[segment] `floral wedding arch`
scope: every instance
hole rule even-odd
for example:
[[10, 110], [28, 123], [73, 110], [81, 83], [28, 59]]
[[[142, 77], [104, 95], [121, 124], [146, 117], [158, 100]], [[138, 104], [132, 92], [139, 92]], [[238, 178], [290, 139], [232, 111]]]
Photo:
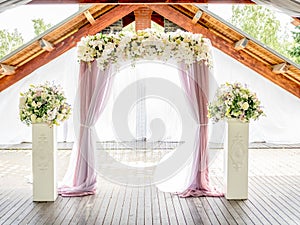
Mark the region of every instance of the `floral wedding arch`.
[[158, 60], [176, 65], [179, 69], [179, 74], [183, 88], [188, 100], [188, 104], [191, 109], [193, 119], [198, 124], [197, 133], [195, 138], [194, 153], [192, 161], [192, 169], [188, 179], [189, 181], [185, 191], [180, 194], [182, 197], [195, 196], [222, 196], [223, 194], [215, 191], [209, 187], [208, 172], [208, 128], [207, 107], [209, 91], [209, 78], [210, 72], [209, 68], [212, 67], [211, 45], [209, 40], [203, 38], [201, 34], [195, 34], [178, 30], [177, 32], [161, 33], [149, 29], [133, 32], [122, 32], [106, 35], [99, 33], [93, 36], [83, 37], [78, 44], [78, 58], [81, 62], [77, 95], [75, 102], [74, 109], [78, 111], [78, 118], [74, 120], [76, 139], [74, 144], [70, 161], [69, 167], [62, 184], [59, 188], [59, 193], [63, 196], [82, 196], [96, 193], [96, 173], [94, 156], [96, 148], [96, 138], [94, 126], [104, 109], [107, 102], [113, 81], [113, 75], [124, 62], [128, 62], [133, 65], [140, 60]]

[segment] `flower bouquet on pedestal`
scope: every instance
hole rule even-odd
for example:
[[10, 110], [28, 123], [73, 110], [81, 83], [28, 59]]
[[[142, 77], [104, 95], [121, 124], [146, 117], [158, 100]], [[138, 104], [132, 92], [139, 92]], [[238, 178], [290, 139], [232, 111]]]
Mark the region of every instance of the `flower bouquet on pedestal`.
[[231, 84], [227, 83], [220, 86], [216, 93], [215, 100], [208, 105], [208, 117], [212, 119], [215, 123], [221, 120], [226, 120], [226, 135], [224, 147], [225, 151], [225, 161], [224, 159], [225, 167], [224, 175], [225, 181], [225, 197], [228, 199], [248, 199], [248, 153], [249, 131], [249, 123], [250, 119], [257, 120], [260, 116], [264, 115], [261, 104], [256, 95], [247, 88], [238, 83]]
[[59, 125], [59, 123], [69, 118], [71, 111], [71, 107], [66, 101], [64, 94], [60, 86], [52, 85], [48, 82], [44, 84], [35, 86], [36, 85], [31, 85], [28, 91], [21, 94], [19, 109], [20, 109], [20, 117], [21, 121], [28, 125], [32, 124], [32, 162], [33, 184], [33, 201], [54, 201], [57, 197], [56, 170], [56, 150], [57, 146], [56, 137], [56, 130], [54, 125]]

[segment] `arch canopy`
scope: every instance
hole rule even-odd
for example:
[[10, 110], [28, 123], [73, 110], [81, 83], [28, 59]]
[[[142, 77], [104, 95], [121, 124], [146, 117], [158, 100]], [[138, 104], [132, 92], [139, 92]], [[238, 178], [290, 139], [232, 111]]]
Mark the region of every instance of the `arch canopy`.
[[136, 31], [135, 32], [123, 31], [117, 33], [105, 34], [100, 33], [84, 37], [81, 40], [78, 44], [78, 58], [80, 61], [89, 62], [96, 60], [99, 68], [102, 71], [106, 69], [108, 65], [114, 64], [118, 65], [123, 62], [129, 62], [133, 65], [137, 60], [150, 60], [171, 61], [177, 64], [183, 64], [189, 66], [196, 62], [203, 62], [210, 67], [212, 67], [211, 45], [209, 39], [203, 38], [201, 34], [195, 34], [179, 30], [175, 32], [160, 32], [150, 29]]

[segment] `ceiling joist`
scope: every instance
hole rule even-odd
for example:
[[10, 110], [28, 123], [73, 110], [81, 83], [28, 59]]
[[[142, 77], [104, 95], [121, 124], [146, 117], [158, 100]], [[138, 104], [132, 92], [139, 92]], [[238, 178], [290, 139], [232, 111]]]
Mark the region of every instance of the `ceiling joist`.
[[89, 10], [88, 10], [84, 12], [84, 14], [87, 19], [90, 23], [91, 24], [93, 24], [91, 25], [95, 24], [95, 20]]
[[273, 66], [273, 70], [272, 71], [277, 74], [281, 74], [287, 72], [288, 68], [286, 63], [280, 63], [282, 64], [278, 64]]
[[0, 74], [5, 76], [8, 75], [13, 75], [15, 72], [15, 67], [9, 65], [1, 64], [0, 65]]
[[198, 10], [192, 20], [192, 23], [195, 24], [201, 19], [202, 14], [203, 14], [201, 10]]
[[52, 51], [54, 48], [53, 44], [43, 39], [42, 38], [39, 42], [40, 45], [42, 49], [46, 50], [47, 51]]
[[233, 47], [237, 50], [239, 50], [244, 49], [247, 45], [249, 40], [246, 38], [242, 38], [242, 39], [238, 41], [235, 43], [235, 47]]

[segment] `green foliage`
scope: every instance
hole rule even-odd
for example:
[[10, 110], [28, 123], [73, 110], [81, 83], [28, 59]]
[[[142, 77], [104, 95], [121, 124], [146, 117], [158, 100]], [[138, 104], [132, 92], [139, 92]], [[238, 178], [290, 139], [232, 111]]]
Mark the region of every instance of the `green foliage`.
[[18, 32], [16, 28], [13, 32], [8, 32], [10, 31], [3, 29], [5, 30], [0, 30], [0, 58], [1, 58], [8, 54], [23, 44], [23, 39], [21, 33]]
[[244, 6], [232, 6], [232, 12], [233, 14], [231, 20], [232, 24], [236, 26], [251, 36], [277, 51], [283, 55], [289, 58], [288, 50], [292, 43], [288, 41], [288, 34], [287, 30], [281, 30], [281, 26], [280, 22], [276, 17], [273, 11], [261, 6], [253, 5], [246, 5]]
[[294, 61], [298, 63], [299, 65], [300, 63], [300, 26], [296, 27], [296, 30], [291, 33], [293, 33], [293, 37], [295, 42], [293, 47], [292, 48], [289, 52], [289, 54], [293, 57]]
[[49, 29], [49, 28], [53, 26], [50, 24], [46, 24], [42, 18], [37, 18], [39, 19], [34, 19], [32, 20], [33, 24], [34, 30], [35, 35], [37, 36], [41, 34], [45, 31]]

